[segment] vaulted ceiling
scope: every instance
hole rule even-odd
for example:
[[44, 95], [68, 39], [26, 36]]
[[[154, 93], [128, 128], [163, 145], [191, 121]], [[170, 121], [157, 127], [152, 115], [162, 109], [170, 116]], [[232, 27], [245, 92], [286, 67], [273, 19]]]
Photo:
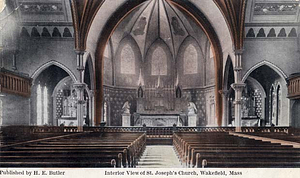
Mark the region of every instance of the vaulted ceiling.
[[130, 35], [134, 38], [138, 45], [144, 58], [148, 50], [153, 43], [158, 40], [162, 40], [169, 48], [173, 56], [176, 56], [182, 42], [189, 36], [196, 36], [196, 33], [190, 21], [184, 14], [171, 4], [167, 1], [163, 0], [150, 0], [142, 5], [142, 6], [133, 12], [133, 14], [125, 18], [125, 24], [119, 25], [115, 31], [121, 31], [122, 34], [117, 36], [121, 39], [129, 35]]
[[[70, 0], [72, 7], [73, 21], [75, 29], [76, 49], [80, 50], [84, 50], [86, 46], [85, 41], [88, 30], [92, 22], [94, 17], [104, 0], [92, 1], [94, 0]], [[223, 14], [231, 31], [232, 37], [234, 43], [235, 49], [242, 49], [243, 44], [244, 32], [244, 25], [246, 0], [213, 0]], [[176, 10], [175, 10], [170, 6], [169, 1], [171, 2], [171, 0], [152, 0], [144, 7], [146, 11], [142, 11], [142, 14], [148, 15], [148, 18], [153, 17], [158, 17], [161, 12], [161, 17], [156, 19], [160, 19], [153, 22], [161, 24], [166, 23], [170, 23], [170, 17], [167, 16], [167, 14], [175, 14], [173, 17], [179, 18], [177, 20], [173, 20], [175, 25], [178, 21], [177, 27], [181, 25], [180, 19], [181, 21], [180, 15], [176, 14]], [[163, 38], [167, 39], [170, 34], [175, 30], [171, 28], [172, 24], [172, 19], [171, 24], [165, 29], [163, 29], [163, 33], [156, 31], [156, 35], [162, 36]], [[134, 31], [140, 23], [143, 28], [143, 20], [135, 22]], [[133, 3], [139, 4], [147, 0], [134, 0], [136, 1], [129, 1]], [[186, 29], [182, 29], [183, 32], [179, 33], [180, 34], [184, 33], [186, 34], [189, 32], [187, 27]], [[170, 46], [174, 45], [174, 49], [176, 47], [175, 43], [168, 42]], [[135, 37], [137, 38], [143, 38], [143, 35], [136, 35], [141, 37]], [[161, 5], [163, 8], [158, 7]], [[162, 30], [160, 27], [158, 30]], [[150, 11], [151, 7], [153, 10]]]

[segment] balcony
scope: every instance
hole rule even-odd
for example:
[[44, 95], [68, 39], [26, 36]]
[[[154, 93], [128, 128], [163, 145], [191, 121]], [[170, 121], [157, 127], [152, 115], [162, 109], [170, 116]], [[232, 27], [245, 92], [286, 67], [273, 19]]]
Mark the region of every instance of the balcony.
[[17, 73], [1, 68], [0, 71], [0, 92], [6, 93], [23, 96], [24, 97], [30, 97], [31, 91], [31, 78], [28, 77], [24, 75]]
[[288, 98], [291, 99], [300, 99], [300, 73], [295, 73], [297, 74], [292, 74], [288, 79]]

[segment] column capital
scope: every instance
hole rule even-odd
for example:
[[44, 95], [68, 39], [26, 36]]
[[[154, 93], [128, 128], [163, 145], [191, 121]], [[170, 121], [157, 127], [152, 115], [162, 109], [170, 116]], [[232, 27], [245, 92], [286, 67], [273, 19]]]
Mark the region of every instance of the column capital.
[[90, 90], [90, 96], [93, 97], [94, 97], [96, 92], [94, 91], [96, 90]]
[[245, 49], [235, 49], [234, 52], [235, 55], [242, 55], [244, 50]]
[[229, 94], [229, 90], [219, 90], [218, 92], [223, 96], [227, 97]]
[[85, 51], [83, 50], [79, 50], [75, 49], [75, 53], [78, 55], [84, 55]]
[[232, 102], [234, 103], [233, 104], [237, 105], [241, 105], [242, 104], [242, 100], [236, 100]]
[[85, 83], [81, 83], [77, 82], [73, 84], [73, 87], [78, 90], [82, 90], [86, 88], [87, 85]]
[[232, 86], [231, 87], [236, 91], [242, 91], [246, 85], [245, 83], [234, 83], [230, 85]]

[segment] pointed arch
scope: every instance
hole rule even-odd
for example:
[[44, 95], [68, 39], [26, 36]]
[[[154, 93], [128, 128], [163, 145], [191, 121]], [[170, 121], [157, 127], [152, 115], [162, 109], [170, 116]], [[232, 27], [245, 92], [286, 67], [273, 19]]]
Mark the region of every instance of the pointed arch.
[[[222, 89], [223, 75], [223, 62], [222, 49], [232, 51], [233, 43], [230, 32], [225, 19], [216, 4], [212, 1], [205, 1], [205, 4], [201, 1], [189, 2], [184, 2], [175, 0], [171, 0], [172, 4], [192, 17], [195, 21], [203, 30], [208, 37], [214, 49], [215, 71], [216, 91], [215, 89], [216, 99], [216, 116], [218, 120], [218, 125], [221, 125], [222, 105], [221, 107], [222, 99], [218, 91]], [[131, 12], [145, 1], [137, 1], [131, 3], [125, 4], [124, 1], [117, 2], [112, 4], [104, 2], [98, 12], [95, 16], [90, 28], [87, 38], [88, 49], [95, 52], [96, 62], [95, 60], [96, 80], [97, 80], [96, 104], [97, 110], [95, 118], [100, 118], [102, 110], [103, 91], [102, 89], [103, 81], [102, 77], [103, 75], [102, 68], [104, 48], [117, 25]], [[100, 119], [97, 119], [97, 124], [100, 124]], [[101, 11], [102, 8], [109, 10]]]
[[[85, 69], [88, 69], [89, 74], [88, 72], [90, 83], [90, 88], [88, 89], [93, 90], [95, 89], [95, 75], [93, 62], [92, 58], [90, 54], [89, 53], [85, 61]], [[86, 82], [85, 80], [84, 82]], [[85, 72], [84, 73], [85, 75]]]
[[62, 69], [67, 72], [74, 82], [78, 80], [77, 79], [76, 77], [70, 69], [64, 65], [56, 61], [52, 60], [53, 61], [50, 61], [46, 63], [41, 66], [34, 72], [33, 73], [31, 76], [31, 79], [32, 77], [34, 82], [35, 80], [44, 70], [53, 65], [60, 67]]
[[242, 79], [242, 82], [246, 82], [245, 81], [252, 72], [256, 69], [264, 65], [268, 66], [269, 67], [279, 74], [282, 78], [283, 79], [289, 78], [288, 77], [279, 67], [272, 63], [268, 61], [264, 60], [265, 61], [262, 61], [256, 64], [247, 71], [244, 75]]
[[146, 59], [145, 61], [147, 65], [145, 66], [150, 66], [149, 68], [145, 69], [145, 72], [150, 76], [162, 75], [163, 76], [169, 76], [171, 72], [171, 61], [173, 58], [171, 51], [169, 47], [163, 40], [159, 38], [153, 43], [151, 45], [147, 51], [146, 55]]
[[[223, 79], [224, 77], [223, 88], [224, 90], [228, 90], [230, 89], [230, 85], [233, 83], [234, 83], [235, 79], [234, 80], [233, 65], [232, 60], [230, 56], [231, 55], [228, 55], [225, 66], [224, 72], [224, 76]], [[233, 81], [232, 83], [229, 81], [232, 81], [232, 79], [229, 78], [232, 77], [233, 77]]]

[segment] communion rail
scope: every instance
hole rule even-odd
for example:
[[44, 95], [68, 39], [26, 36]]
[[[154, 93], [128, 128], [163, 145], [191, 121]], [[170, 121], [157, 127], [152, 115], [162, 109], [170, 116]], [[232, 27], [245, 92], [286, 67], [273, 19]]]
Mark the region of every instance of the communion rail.
[[[85, 132], [145, 132], [149, 135], [171, 135], [175, 132], [234, 132], [236, 127], [175, 127], [177, 126], [169, 127], [152, 127], [142, 126], [144, 127], [136, 126], [129, 127], [115, 126], [107, 126], [103, 127], [84, 127], [83, 130]], [[0, 131], [3, 133], [7, 132], [16, 133], [21, 133], [19, 134], [26, 133], [68, 133], [79, 132], [77, 127], [59, 126], [1, 126]], [[300, 134], [300, 129], [289, 127], [274, 127], [242, 127], [240, 131], [244, 133], [259, 132], [272, 132], [293, 134], [295, 133]]]

